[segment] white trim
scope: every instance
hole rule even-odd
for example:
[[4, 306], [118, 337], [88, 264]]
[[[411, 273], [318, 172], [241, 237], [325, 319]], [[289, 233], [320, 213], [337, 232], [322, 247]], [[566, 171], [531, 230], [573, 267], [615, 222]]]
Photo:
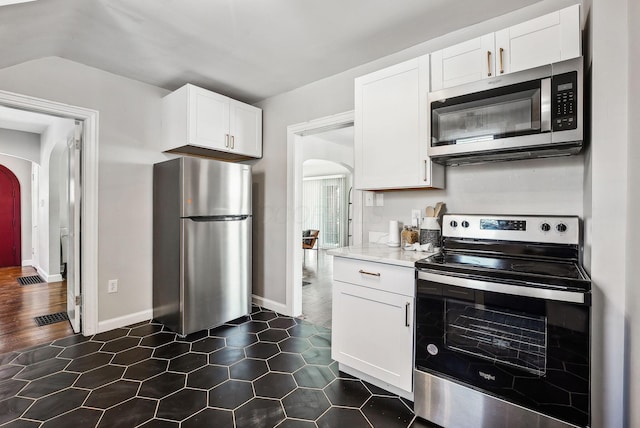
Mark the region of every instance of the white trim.
[[48, 272], [44, 271], [41, 267], [37, 266], [35, 268], [39, 276], [43, 279], [48, 283], [55, 282], [59, 282], [63, 281], [63, 278], [61, 274], [57, 274], [49, 275]]
[[[302, 314], [302, 263], [303, 251], [299, 241], [302, 234], [302, 222], [301, 213], [298, 205], [302, 195], [302, 151], [299, 146], [303, 136], [315, 134], [352, 125], [355, 117], [354, 111], [346, 112], [293, 125], [287, 126], [287, 212], [286, 235], [286, 310], [285, 315], [298, 316]], [[354, 189], [353, 199], [354, 205], [353, 232], [354, 244], [362, 242], [362, 193]]]
[[332, 175], [314, 176], [312, 176], [303, 178], [303, 181], [319, 180], [332, 179], [340, 178], [344, 178], [347, 176], [344, 174], [336, 174]]
[[344, 364], [339, 362], [338, 367], [339, 371], [346, 373], [379, 387], [380, 388], [407, 399], [414, 402], [414, 391], [407, 391], [397, 387], [389, 384], [368, 374]]
[[96, 333], [100, 333], [127, 326], [138, 323], [144, 321], [151, 320], [153, 317], [153, 313], [152, 309], [145, 310], [135, 313], [106, 320], [101, 321], [98, 323], [98, 327]]
[[287, 306], [284, 304], [252, 294], [252, 300], [255, 305], [274, 311], [280, 314], [286, 314]]
[[98, 111], [0, 90], [0, 105], [40, 113], [83, 121], [82, 186], [82, 199], [81, 256], [82, 316], [82, 334], [86, 336], [95, 334], [98, 328], [98, 177], [98, 123], [99, 115]]
[[30, 260], [22, 260], [22, 264], [20, 265], [25, 266], [32, 266], [33, 264], [33, 260], [29, 259]]

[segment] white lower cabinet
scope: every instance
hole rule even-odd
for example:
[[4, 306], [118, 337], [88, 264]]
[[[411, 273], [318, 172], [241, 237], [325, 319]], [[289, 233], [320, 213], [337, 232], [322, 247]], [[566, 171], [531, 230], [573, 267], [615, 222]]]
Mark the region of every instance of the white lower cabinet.
[[[363, 277], [363, 282], [371, 281], [371, 277], [379, 279], [381, 284], [388, 283], [391, 291], [340, 281], [334, 273], [332, 320], [332, 358], [338, 362], [391, 386], [410, 393], [413, 391], [413, 355], [414, 329], [413, 325], [414, 295], [396, 294], [392, 284], [400, 285], [395, 279], [411, 282], [400, 289], [413, 290], [414, 268], [392, 266], [400, 271], [400, 275], [376, 270], [376, 264], [383, 268], [389, 266], [378, 263], [366, 262], [366, 268], [360, 267], [363, 263], [357, 260], [349, 260], [337, 257], [333, 260], [340, 265], [333, 271], [342, 272], [351, 267]], [[375, 277], [378, 272], [381, 277]]]

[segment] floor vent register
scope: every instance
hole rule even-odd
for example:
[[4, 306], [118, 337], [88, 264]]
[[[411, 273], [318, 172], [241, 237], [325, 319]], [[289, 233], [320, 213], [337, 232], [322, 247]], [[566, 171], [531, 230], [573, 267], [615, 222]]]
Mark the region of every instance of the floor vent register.
[[32, 276], [18, 277], [17, 280], [21, 286], [38, 284], [46, 282], [38, 275], [34, 275]]
[[39, 327], [69, 320], [68, 316], [66, 312], [59, 312], [57, 313], [40, 316], [34, 318], [36, 322]]

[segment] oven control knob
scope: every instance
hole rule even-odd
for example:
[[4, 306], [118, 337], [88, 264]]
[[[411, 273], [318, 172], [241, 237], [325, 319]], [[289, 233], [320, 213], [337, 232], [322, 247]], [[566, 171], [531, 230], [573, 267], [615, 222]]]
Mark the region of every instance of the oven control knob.
[[541, 226], [541, 230], [545, 232], [547, 232], [551, 230], [551, 226], [547, 223], [542, 223]]
[[456, 228], [458, 225], [457, 221], [453, 220], [450, 223], [450, 225], [452, 228]]
[[560, 223], [556, 226], [556, 230], [561, 233], [566, 232], [567, 228], [567, 227], [564, 223]]
[[469, 222], [467, 221], [463, 221], [461, 224], [463, 228], [468, 228], [469, 226]]

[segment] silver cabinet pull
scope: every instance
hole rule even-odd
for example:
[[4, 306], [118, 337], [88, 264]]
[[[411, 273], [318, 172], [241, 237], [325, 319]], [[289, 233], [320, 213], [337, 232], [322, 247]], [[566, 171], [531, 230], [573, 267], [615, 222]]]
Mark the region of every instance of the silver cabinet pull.
[[409, 319], [409, 312], [410, 304], [408, 301], [405, 305], [405, 326], [408, 327], [410, 326]]
[[488, 76], [492, 76], [491, 69], [491, 51], [487, 51], [487, 56]]
[[379, 273], [374, 273], [365, 271], [361, 269], [359, 271], [360, 275], [361, 274], [373, 276], [379, 277], [382, 275]]
[[229, 148], [229, 134], [225, 134], [225, 147]]
[[231, 149], [234, 149], [235, 143], [235, 138], [232, 134], [231, 136]]
[[500, 47], [499, 52], [500, 72], [502, 74], [504, 73], [503, 58], [504, 49]]
[[427, 170], [428, 164], [427, 166], [427, 161], [425, 158], [424, 163], [424, 179], [423, 179], [426, 183], [428, 180], [427, 174]]

